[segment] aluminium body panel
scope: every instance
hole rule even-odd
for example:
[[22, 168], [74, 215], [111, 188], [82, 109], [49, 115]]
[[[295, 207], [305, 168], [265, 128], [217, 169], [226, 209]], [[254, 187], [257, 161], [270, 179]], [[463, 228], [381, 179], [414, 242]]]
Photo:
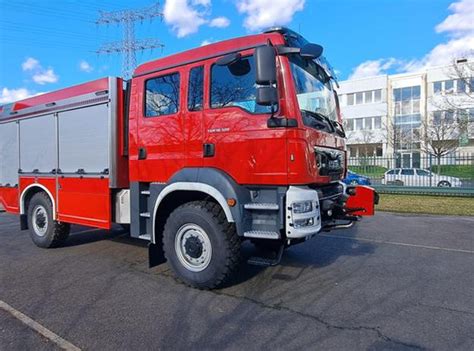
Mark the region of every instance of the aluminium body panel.
[[12, 122], [0, 124], [0, 186], [14, 186], [18, 184], [19, 153], [18, 138], [18, 123], [14, 121]]
[[110, 122], [108, 112], [108, 104], [102, 104], [61, 112], [58, 115], [59, 166], [62, 173], [76, 173], [80, 168], [86, 173], [103, 173], [105, 169], [109, 170], [109, 153], [110, 139], [109, 134]]
[[20, 120], [20, 168], [23, 173], [31, 173], [35, 172], [46, 173], [50, 173], [57, 168], [56, 139], [56, 120], [54, 114], [48, 114], [42, 116]]

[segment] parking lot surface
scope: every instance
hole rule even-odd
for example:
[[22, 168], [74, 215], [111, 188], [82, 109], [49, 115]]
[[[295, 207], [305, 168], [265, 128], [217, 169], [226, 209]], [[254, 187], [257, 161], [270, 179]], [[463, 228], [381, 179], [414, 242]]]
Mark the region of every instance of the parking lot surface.
[[[287, 250], [280, 266], [266, 268], [253, 267], [243, 264], [236, 279], [226, 288], [213, 291], [200, 291], [185, 286], [174, 279], [166, 264], [148, 270], [146, 242], [132, 240], [121, 228], [109, 232], [76, 226], [65, 247], [47, 250], [34, 247], [27, 232], [19, 231], [18, 217], [0, 212], [0, 299], [79, 348], [87, 350], [215, 349], [364, 350], [403, 350], [407, 349], [474, 350], [474, 218], [397, 215], [379, 212], [375, 217], [364, 220], [351, 229], [324, 233], [312, 240]], [[58, 349], [57, 345], [31, 329], [8, 313], [0, 309], [0, 350], [43, 350]], [[253, 247], [246, 244], [243, 255], [252, 255]]]

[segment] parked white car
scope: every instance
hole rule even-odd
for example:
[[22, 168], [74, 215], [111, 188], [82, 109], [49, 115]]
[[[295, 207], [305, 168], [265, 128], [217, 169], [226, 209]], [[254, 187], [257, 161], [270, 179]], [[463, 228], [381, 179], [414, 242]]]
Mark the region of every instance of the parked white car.
[[431, 172], [430, 171], [417, 168], [397, 168], [386, 171], [382, 180], [382, 184], [391, 185], [414, 186], [448, 187], [461, 187], [461, 182], [459, 178], [448, 176], [439, 175]]

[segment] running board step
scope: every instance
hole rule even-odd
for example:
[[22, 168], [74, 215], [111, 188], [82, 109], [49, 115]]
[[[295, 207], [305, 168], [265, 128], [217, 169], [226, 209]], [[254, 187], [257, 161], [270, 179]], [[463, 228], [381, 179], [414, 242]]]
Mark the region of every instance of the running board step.
[[267, 239], [280, 239], [280, 235], [278, 232], [264, 231], [246, 231], [248, 232], [244, 232], [244, 237], [250, 238]]
[[245, 209], [256, 210], [279, 210], [279, 205], [275, 203], [248, 203], [243, 205]]
[[140, 235], [139, 238], [140, 239], [147, 240], [151, 240], [151, 236], [148, 234], [142, 234], [144, 235]]
[[277, 251], [272, 251], [274, 257], [266, 257], [258, 256], [250, 257], [247, 262], [248, 264], [257, 266], [261, 266], [265, 267], [274, 266], [278, 265], [281, 261], [284, 249], [284, 244], [282, 244]]

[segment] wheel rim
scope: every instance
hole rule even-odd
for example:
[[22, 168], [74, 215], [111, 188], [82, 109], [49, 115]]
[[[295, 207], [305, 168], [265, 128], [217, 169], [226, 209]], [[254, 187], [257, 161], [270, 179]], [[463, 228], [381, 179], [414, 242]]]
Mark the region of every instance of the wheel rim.
[[187, 269], [193, 272], [200, 272], [207, 268], [211, 260], [212, 254], [212, 248], [210, 240], [203, 228], [195, 224], [185, 224], [179, 229], [175, 239], [175, 250], [180, 263]]
[[451, 185], [447, 182], [445, 181], [441, 181], [443, 182], [440, 182], [439, 187], [448, 187]]
[[39, 205], [34, 209], [33, 214], [32, 222], [34, 231], [38, 236], [42, 237], [46, 234], [48, 227], [48, 218], [47, 211], [43, 206]]

